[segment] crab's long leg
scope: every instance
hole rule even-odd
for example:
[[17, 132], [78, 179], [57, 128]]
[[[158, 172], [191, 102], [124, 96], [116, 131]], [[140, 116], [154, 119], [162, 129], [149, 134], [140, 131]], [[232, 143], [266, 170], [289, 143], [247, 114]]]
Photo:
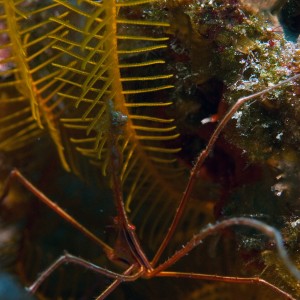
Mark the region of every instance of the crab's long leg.
[[0, 202], [2, 202], [8, 193], [12, 180], [16, 180], [20, 182], [23, 186], [31, 192], [42, 202], [50, 208], [56, 213], [91, 240], [97, 243], [101, 247], [108, 257], [112, 256], [113, 250], [110, 246], [105, 243], [77, 221], [65, 211], [55, 203], [52, 201], [37, 188], [29, 181], [16, 169], [13, 169], [10, 173], [4, 187], [2, 194], [0, 198]]
[[[239, 225], [253, 228], [263, 233], [271, 239], [275, 241], [278, 253], [284, 264], [292, 275], [300, 281], [300, 272], [290, 259], [286, 250], [285, 250], [283, 241], [280, 232], [274, 228], [260, 221], [247, 218], [231, 218], [212, 225], [208, 226], [190, 240], [186, 245], [167, 260], [152, 271], [148, 273], [148, 277], [161, 276], [167, 276], [176, 277], [176, 273], [180, 277], [189, 277], [193, 278], [215, 280], [228, 282], [245, 283], [257, 283], [266, 285], [272, 288], [275, 292], [280, 292], [282, 295], [286, 293], [270, 283], [258, 278], [245, 279], [238, 277], [214, 276], [216, 275], [209, 276], [201, 274], [195, 274], [191, 273], [184, 275], [186, 273], [179, 273], [165, 272], [165, 270], [176, 263], [180, 259], [189, 253], [194, 248], [200, 244], [205, 238], [214, 234], [228, 227]], [[290, 295], [289, 299], [293, 299]]]
[[245, 226], [256, 229], [275, 241], [278, 253], [282, 261], [289, 271], [296, 279], [300, 281], [300, 272], [290, 259], [286, 250], [285, 250], [283, 241], [280, 232], [274, 228], [260, 221], [248, 218], [232, 218], [219, 222], [213, 225], [209, 225], [192, 238], [183, 248], [178, 251], [166, 261], [160, 265], [151, 272], [151, 277], [165, 270], [171, 266], [184, 256], [188, 254], [191, 250], [201, 243], [205, 238], [219, 232], [225, 228], [238, 225]]
[[63, 264], [68, 263], [79, 265], [94, 272], [99, 273], [107, 277], [115, 279], [121, 281], [133, 281], [140, 277], [140, 275], [143, 271], [142, 268], [137, 272], [132, 275], [125, 275], [131, 272], [135, 265], [131, 265], [125, 272], [124, 274], [119, 274], [108, 270], [83, 259], [72, 255], [67, 253], [60, 257], [45, 270], [30, 287], [26, 289], [31, 293], [35, 293], [39, 287], [57, 268]]
[[[124, 277], [122, 278], [119, 278], [117, 279], [109, 286], [95, 299], [98, 300], [102, 300], [104, 299], [114, 291], [121, 283], [125, 281], [130, 281], [123, 278], [130, 274], [134, 269], [136, 267], [135, 265], [131, 265], [125, 272], [123, 272]], [[131, 282], [139, 277], [140, 277], [143, 272], [143, 267], [141, 267], [137, 273], [133, 274], [130, 280]]]
[[197, 159], [196, 163], [191, 171], [190, 177], [187, 185], [185, 190], [172, 222], [166, 235], [160, 247], [154, 257], [151, 263], [152, 267], [156, 265], [163, 252], [169, 243], [176, 229], [185, 209], [187, 203], [190, 197], [193, 188], [197, 178], [198, 173], [205, 160], [211, 151], [217, 139], [232, 117], [241, 107], [245, 103], [249, 101], [257, 98], [264, 95], [269, 92], [274, 90], [292, 81], [299, 79], [300, 73], [294, 76], [280, 82], [272, 86], [254, 94], [241, 98], [237, 101], [223, 118], [218, 125], [210, 139], [206, 147], [200, 154]]
[[203, 280], [223, 282], [239, 284], [257, 284], [265, 286], [270, 288], [285, 299], [292, 300], [296, 300], [296, 299], [286, 292], [282, 290], [276, 286], [261, 278], [257, 277], [236, 277], [226, 276], [214, 275], [194, 273], [176, 272], [161, 272], [155, 276], [162, 277], [185, 278]]

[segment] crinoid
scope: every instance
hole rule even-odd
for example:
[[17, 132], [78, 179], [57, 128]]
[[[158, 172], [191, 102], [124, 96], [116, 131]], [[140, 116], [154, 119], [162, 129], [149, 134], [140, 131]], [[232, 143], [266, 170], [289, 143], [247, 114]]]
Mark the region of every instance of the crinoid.
[[[274, 166], [283, 160], [283, 151], [278, 143], [271, 143], [279, 134], [293, 136], [293, 142], [287, 142], [292, 154], [299, 139], [297, 133], [297, 109], [293, 110], [297, 93], [298, 67], [296, 47], [281, 35], [268, 29], [264, 18], [259, 16], [242, 1], [192, 1], [188, 2], [143, 0], [120, 1], [110, 0], [96, 1], [88, 0], [18, 1], [0, 0], [1, 14], [0, 25], [1, 59], [0, 63], [1, 89], [0, 147], [1, 151], [31, 157], [26, 152], [29, 148], [36, 157], [47, 157], [43, 147], [52, 141], [64, 169], [87, 181], [95, 178], [99, 185], [94, 188], [100, 210], [106, 210], [109, 201], [115, 204], [113, 235], [98, 237], [63, 209], [69, 203], [66, 198], [59, 206], [38, 189], [39, 181], [34, 185], [17, 169], [12, 171], [3, 187], [2, 204], [4, 208], [12, 197], [13, 181], [19, 182], [40, 200], [98, 246], [104, 254], [97, 263], [66, 253], [52, 263], [28, 288], [29, 293], [36, 294], [42, 284], [58, 273], [57, 268], [66, 263], [74, 264], [104, 276], [106, 288], [96, 299], [104, 299], [125, 282], [158, 277], [179, 278], [185, 282], [197, 279], [195, 286], [202, 280], [258, 285], [280, 298], [294, 299], [300, 295], [299, 289], [290, 285], [300, 280], [300, 273], [297, 268], [299, 258], [296, 253], [297, 233], [288, 227], [281, 226], [288, 234], [282, 238], [278, 230], [236, 208], [234, 197], [242, 186], [231, 173], [223, 180], [202, 184], [200, 179], [216, 177], [219, 172], [204, 163], [217, 153], [213, 148], [226, 149], [216, 141], [223, 130], [238, 156], [244, 151], [252, 161], [272, 160]], [[213, 300], [219, 293], [218, 286], [203, 284], [202, 291], [189, 294], [191, 300], [199, 294]], [[87, 195], [73, 211], [80, 220], [89, 204]], [[52, 166], [48, 162], [45, 189], [52, 189], [55, 159]], [[73, 292], [49, 283], [49, 290], [58, 289], [61, 297], [71, 297]], [[80, 296], [95, 296], [95, 288], [82, 284]], [[63, 189], [67, 199], [74, 188], [69, 181]], [[273, 196], [281, 186], [272, 182], [268, 187]], [[293, 120], [292, 126], [274, 119], [270, 111], [283, 120]], [[172, 270], [181, 260], [187, 262], [180, 272]], [[42, 165], [32, 163], [26, 171], [34, 181], [31, 170]], [[279, 270], [277, 281], [269, 278], [273, 268]], [[285, 242], [289, 244], [294, 264], [283, 247]], [[108, 197], [103, 197], [105, 180], [111, 191]], [[253, 211], [255, 217], [269, 213], [265, 204], [264, 211]], [[226, 114], [221, 112], [221, 106], [232, 105]], [[249, 270], [240, 270], [245, 261], [250, 265]], [[45, 297], [57, 297], [52, 293], [45, 290]], [[211, 251], [205, 246], [204, 239], [208, 239]], [[111, 217], [111, 210], [105, 214], [105, 221]], [[220, 260], [224, 254], [228, 269]], [[212, 130], [210, 121], [219, 121]], [[258, 142], [248, 142], [255, 134]], [[289, 174], [289, 168], [281, 166], [284, 173]], [[45, 225], [41, 230], [41, 235], [48, 230]], [[32, 266], [34, 258], [24, 263]], [[229, 123], [232, 118], [236, 119], [235, 126]], [[222, 244], [220, 252], [213, 246]], [[185, 167], [194, 161], [191, 170]], [[254, 230], [246, 233], [241, 227]], [[199, 140], [207, 144], [202, 149]], [[72, 285], [80, 286], [80, 279]], [[241, 255], [235, 260], [236, 250]], [[157, 297], [146, 291], [150, 298]], [[198, 246], [203, 254], [196, 253]], [[246, 165], [241, 164], [236, 173]], [[135, 298], [125, 293], [125, 298]], [[217, 191], [211, 192], [210, 185]], [[222, 240], [219, 244], [215, 236]]]

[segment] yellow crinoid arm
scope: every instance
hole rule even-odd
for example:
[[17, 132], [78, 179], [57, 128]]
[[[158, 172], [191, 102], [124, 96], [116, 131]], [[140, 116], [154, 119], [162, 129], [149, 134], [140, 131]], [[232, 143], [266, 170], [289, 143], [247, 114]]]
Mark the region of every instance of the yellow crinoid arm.
[[1, 80], [0, 101], [1, 114], [0, 119], [0, 150], [11, 151], [24, 147], [34, 141], [48, 130], [57, 146], [59, 156], [65, 169], [69, 169], [64, 152], [59, 131], [57, 127], [57, 116], [62, 108], [57, 93], [64, 84], [55, 82], [59, 72], [52, 67], [52, 62], [63, 54], [53, 51], [51, 42], [48, 36], [62, 29], [49, 20], [49, 16], [59, 13], [58, 4], [47, 1], [40, 3], [28, 3], [28, 1], [14, 1], [0, 0], [0, 76]]
[[129, 211], [147, 202], [153, 205], [163, 198], [175, 202], [180, 194], [170, 184], [169, 178], [180, 173], [176, 166], [174, 154], [181, 149], [170, 145], [179, 137], [173, 119], [167, 117], [166, 110], [172, 103], [168, 98], [173, 87], [171, 81], [172, 75], [164, 69], [164, 59], [160, 58], [167, 47], [166, 43], [168, 39], [164, 34], [164, 28], [169, 27], [168, 23], [145, 16], [131, 16], [131, 13], [151, 10], [156, 1], [117, 1], [113, 0], [95, 1], [72, 1], [54, 0], [70, 14], [65, 17], [53, 17], [52, 21], [63, 27], [62, 31], [69, 31], [64, 37], [58, 32], [50, 36], [55, 42], [53, 48], [64, 54], [61, 59], [56, 60], [54, 64], [63, 76], [58, 76], [58, 80], [66, 85], [58, 94], [63, 98], [66, 106], [72, 104], [72, 108], [60, 119], [75, 149], [99, 166], [104, 177], [109, 171], [110, 149], [109, 140], [110, 134], [117, 134], [120, 151], [123, 157], [120, 174], [126, 197], [126, 209]]

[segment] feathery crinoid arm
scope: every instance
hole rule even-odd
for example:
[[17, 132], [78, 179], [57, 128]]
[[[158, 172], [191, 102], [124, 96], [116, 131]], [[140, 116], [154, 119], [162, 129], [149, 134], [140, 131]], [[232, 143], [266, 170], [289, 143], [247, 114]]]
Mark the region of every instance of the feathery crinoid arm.
[[69, 168], [64, 157], [63, 149], [57, 125], [57, 118], [60, 102], [56, 94], [63, 84], [57, 84], [55, 79], [58, 74], [58, 70], [52, 67], [52, 61], [62, 54], [51, 50], [52, 44], [47, 35], [59, 31], [61, 26], [54, 25], [48, 17], [59, 12], [58, 5], [50, 1], [33, 2], [0, 0], [0, 12], [1, 16], [0, 23], [0, 69], [1, 87], [0, 104], [1, 108], [0, 125], [0, 149], [4, 151], [12, 151], [23, 147], [44, 133], [43, 128], [47, 128], [57, 146], [62, 163], [67, 170]]
[[[2, 0], [0, 3], [0, 11], [1, 15], [0, 22], [0, 46], [0, 75], [1, 79], [0, 88], [1, 89], [0, 100], [1, 113], [0, 120], [0, 149], [6, 151], [11, 151], [22, 147], [31, 139], [42, 134], [38, 124], [40, 121], [36, 99], [31, 88], [30, 80], [28, 76], [29, 70], [26, 60], [25, 51], [22, 46], [22, 42], [18, 30], [18, 21], [24, 17], [17, 9], [14, 1], [8, 1]], [[32, 102], [31, 108], [30, 101]]]
[[55, 43], [54, 48], [64, 53], [64, 58], [53, 63], [60, 70], [65, 70], [64, 75], [59, 77], [60, 82], [67, 84], [59, 93], [66, 103], [73, 103], [73, 109], [68, 111], [61, 120], [63, 123], [71, 142], [79, 152], [100, 166], [103, 176], [108, 173], [110, 156], [109, 139], [113, 126], [118, 132], [118, 142], [123, 158], [120, 174], [126, 196], [126, 207], [128, 211], [142, 205], [148, 199], [153, 207], [163, 198], [173, 200], [178, 196], [170, 186], [170, 178], [177, 177], [173, 154], [180, 150], [167, 145], [178, 137], [173, 119], [166, 117], [165, 108], [172, 104], [168, 99], [168, 92], [172, 87], [169, 79], [173, 76], [164, 69], [164, 61], [160, 57], [166, 46], [167, 38], [164, 34], [164, 28], [170, 25], [151, 16], [151, 9], [155, 2], [151, 0], [117, 1], [113, 0], [95, 1], [86, 0], [75, 3], [70, 1], [54, 0], [73, 16], [64, 18], [51, 18], [55, 22], [64, 26], [64, 30], [68, 30], [68, 34], [64, 37], [59, 32], [51, 36]]

